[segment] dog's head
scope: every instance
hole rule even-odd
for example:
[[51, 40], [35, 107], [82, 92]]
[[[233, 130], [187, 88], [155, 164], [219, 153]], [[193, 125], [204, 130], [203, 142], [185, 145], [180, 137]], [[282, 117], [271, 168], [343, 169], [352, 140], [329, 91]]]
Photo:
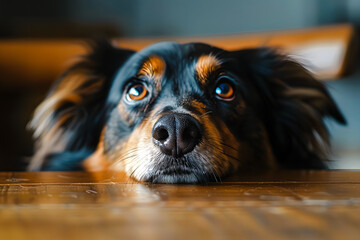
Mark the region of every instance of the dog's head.
[[116, 48], [105, 42], [93, 44], [92, 52], [63, 75], [45, 100], [38, 108], [31, 125], [35, 130], [37, 141], [37, 150], [29, 169], [68, 170], [84, 166], [89, 170], [100, 170], [108, 168], [123, 170], [135, 179], [157, 183], [187, 183], [215, 181], [239, 169], [279, 167], [294, 168], [323, 168], [328, 140], [328, 134], [322, 117], [329, 116], [344, 124], [344, 119], [323, 85], [312, 77], [301, 65], [269, 49], [263, 48], [229, 51], [198, 43], [180, 44], [168, 42], [158, 43], [138, 52]]

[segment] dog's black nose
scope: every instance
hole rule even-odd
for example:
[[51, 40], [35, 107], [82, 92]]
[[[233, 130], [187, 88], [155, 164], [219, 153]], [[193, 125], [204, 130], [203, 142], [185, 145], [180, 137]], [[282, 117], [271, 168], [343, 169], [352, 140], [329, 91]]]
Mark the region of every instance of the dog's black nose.
[[187, 114], [172, 113], [161, 117], [154, 125], [152, 132], [153, 139], [155, 144], [159, 146], [162, 152], [168, 155], [171, 155], [175, 157], [180, 157], [189, 152], [191, 152], [201, 139], [201, 128], [199, 122], [193, 117]]

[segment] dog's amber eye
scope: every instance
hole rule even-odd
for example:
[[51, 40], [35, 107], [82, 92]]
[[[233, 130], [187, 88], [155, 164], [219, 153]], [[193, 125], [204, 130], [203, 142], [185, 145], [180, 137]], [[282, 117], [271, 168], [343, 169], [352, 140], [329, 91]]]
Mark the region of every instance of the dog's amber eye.
[[128, 92], [128, 96], [131, 100], [138, 101], [144, 99], [147, 94], [147, 90], [143, 84], [136, 84], [130, 88]]
[[218, 84], [215, 89], [215, 93], [219, 99], [224, 100], [232, 100], [234, 96], [234, 90], [232, 86], [228, 83], [224, 82], [222, 82]]

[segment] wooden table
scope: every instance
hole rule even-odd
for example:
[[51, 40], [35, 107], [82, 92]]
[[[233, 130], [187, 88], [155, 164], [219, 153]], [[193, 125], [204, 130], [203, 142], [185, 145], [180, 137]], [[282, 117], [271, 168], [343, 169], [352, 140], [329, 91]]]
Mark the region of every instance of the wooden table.
[[131, 182], [121, 175], [112, 173], [56, 172], [27, 173], [17, 172], [0, 173], [0, 240], [23, 239], [63, 239], [67, 240], [98, 239], [234, 239], [360, 239], [360, 171], [278, 171], [274, 172], [245, 173], [221, 183], [210, 184], [205, 186], [183, 185], [153, 185]]

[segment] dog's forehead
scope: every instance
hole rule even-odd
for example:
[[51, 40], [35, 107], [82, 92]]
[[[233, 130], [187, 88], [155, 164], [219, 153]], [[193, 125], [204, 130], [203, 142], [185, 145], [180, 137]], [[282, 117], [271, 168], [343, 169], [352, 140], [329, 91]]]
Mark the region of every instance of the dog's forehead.
[[150, 71], [154, 70], [170, 70], [174, 74], [178, 74], [182, 71], [194, 73], [194, 70], [198, 72], [200, 77], [206, 77], [209, 71], [215, 69], [221, 63], [220, 58], [227, 51], [202, 43], [194, 43], [180, 44], [173, 42], [162, 42], [151, 45], [140, 51], [133, 54], [119, 70], [115, 77], [115, 78], [121, 82], [125, 80], [129, 77], [134, 77], [145, 68]]
[[185, 94], [194, 91], [200, 91], [197, 85], [207, 85], [207, 79], [211, 72], [217, 70], [222, 62], [221, 57], [227, 51], [202, 43], [191, 43], [181, 44], [173, 42], [161, 42], [152, 45], [138, 52], [134, 53], [120, 69], [115, 76], [112, 89], [109, 96], [114, 102], [119, 99], [118, 89], [123, 89], [129, 79], [140, 76], [144, 76], [155, 81], [156, 89], [166, 90], [160, 86], [166, 87], [173, 92], [176, 91], [180, 94]]
[[146, 72], [159, 73], [166, 70], [168, 74], [172, 74], [178, 77], [190, 77], [184, 75], [188, 74], [192, 75], [196, 74], [197, 80], [202, 84], [206, 84], [206, 81], [210, 74], [212, 72], [216, 70], [220, 67], [222, 61], [220, 57], [225, 51], [203, 43], [194, 43], [180, 44], [172, 42], [162, 42], [153, 45], [137, 53], [141, 60], [140, 72]]

